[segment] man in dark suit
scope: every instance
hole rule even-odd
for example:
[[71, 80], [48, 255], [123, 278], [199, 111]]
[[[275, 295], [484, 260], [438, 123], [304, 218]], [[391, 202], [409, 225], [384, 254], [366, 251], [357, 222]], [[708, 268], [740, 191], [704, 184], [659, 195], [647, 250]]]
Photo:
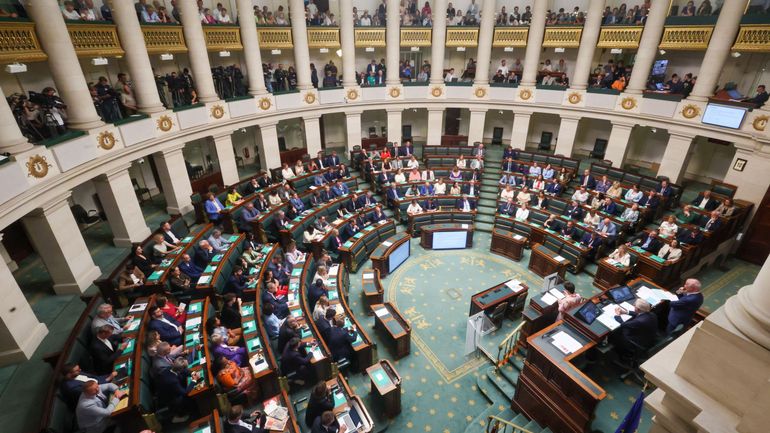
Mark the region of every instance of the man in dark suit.
[[518, 151], [511, 146], [510, 146], [504, 150], [503, 159], [511, 158], [512, 159], [518, 159]]
[[275, 282], [268, 282], [265, 289], [262, 293], [261, 298], [263, 304], [272, 304], [274, 308], [274, 313], [280, 320], [288, 316], [289, 312], [287, 301], [283, 296], [276, 295], [277, 289]]
[[667, 180], [662, 180], [659, 186], [656, 191], [659, 194], [666, 199], [672, 194], [673, 190], [671, 186], [669, 184]]
[[104, 325], [97, 330], [96, 338], [91, 343], [89, 351], [93, 360], [94, 373], [98, 375], [109, 375], [113, 370], [113, 366], [115, 361], [126, 347], [127, 343], [121, 343], [121, 339], [117, 336], [113, 336], [113, 328], [108, 325]]
[[617, 206], [613, 200], [609, 197], [606, 197], [603, 203], [600, 205], [599, 210], [607, 213], [611, 215], [615, 214], [617, 210]]
[[326, 341], [334, 361], [338, 361], [344, 358], [347, 359], [353, 363], [354, 361], [352, 344], [356, 339], [356, 335], [353, 330], [344, 328], [344, 320], [339, 317], [335, 319], [334, 326], [328, 332]]
[[327, 160], [324, 156], [324, 152], [320, 150], [317, 154], [317, 157], [313, 159], [313, 161], [318, 168], [319, 169], [323, 169], [328, 168]]
[[168, 342], [169, 344], [178, 346], [183, 343], [183, 328], [173, 317], [163, 312], [158, 306], [150, 307], [149, 314], [151, 318], [148, 329], [156, 331], [159, 333], [161, 341]]
[[224, 433], [269, 433], [264, 428], [266, 421], [266, 416], [257, 410], [253, 412], [248, 416], [243, 416], [243, 406], [239, 405], [232, 405], [228, 415], [224, 423]]
[[95, 380], [101, 385], [112, 381], [117, 374], [116, 372], [106, 375], [97, 375], [88, 373], [83, 371], [78, 364], [72, 364], [68, 363], [63, 366], [62, 371], [62, 380], [59, 387], [62, 397], [68, 407], [74, 412], [84, 385], [87, 379]]
[[248, 283], [254, 278], [245, 276], [243, 269], [239, 266], [235, 266], [231, 275], [228, 280], [224, 289], [224, 293], [237, 295], [235, 296], [239, 297], [243, 297], [244, 292], [248, 287]]
[[703, 304], [704, 298], [701, 292], [701, 284], [698, 279], [691, 278], [686, 280], [683, 286], [676, 291], [676, 295], [680, 298], [676, 301], [671, 301], [669, 307], [668, 323], [667, 328], [667, 333], [671, 333], [679, 324], [686, 326], [689, 324], [693, 316], [701, 306]]
[[376, 200], [373, 196], [373, 194], [371, 190], [369, 190], [363, 195], [359, 198], [359, 204], [361, 207], [372, 206], [377, 204]]
[[498, 209], [498, 213], [510, 216], [514, 214], [515, 213], [517, 209], [515, 204], [512, 198], [509, 198], [506, 203], [502, 204]]
[[424, 211], [435, 211], [438, 209], [436, 200], [433, 198], [428, 197], [430, 198], [425, 199], [421, 205]]
[[270, 207], [269, 202], [265, 199], [264, 194], [260, 193], [258, 193], [256, 198], [253, 203], [254, 203], [254, 207], [261, 213], [266, 212]]
[[377, 180], [380, 185], [383, 185], [394, 182], [394, 176], [387, 170], [383, 169], [383, 171], [377, 176]]
[[192, 279], [192, 283], [198, 282], [197, 281], [201, 275], [203, 270], [194, 263], [189, 254], [184, 254], [182, 257], [182, 261], [178, 266], [182, 273], [183, 273]]
[[476, 197], [479, 193], [479, 187], [476, 181], [471, 181], [465, 185], [463, 189], [465, 194], [471, 197]]
[[580, 174], [579, 183], [580, 186], [584, 186], [588, 189], [594, 189], [596, 185], [596, 181], [594, 177], [590, 174], [590, 170], [588, 169], [587, 168], [581, 176]]
[[473, 211], [476, 209], [476, 205], [475, 200], [469, 199], [467, 195], [462, 195], [464, 196], [456, 201], [456, 209], [467, 212]]
[[347, 226], [345, 235], [347, 239], [349, 239], [359, 232], [360, 232], [361, 228], [355, 220], [354, 218]]
[[551, 182], [546, 185], [546, 194], [556, 196], [560, 195], [563, 189], [562, 185], [558, 181], [557, 179], [553, 179]]
[[517, 165], [513, 160], [512, 158], [507, 158], [503, 161], [501, 169], [504, 172], [513, 172], [517, 170]]
[[195, 254], [194, 262], [197, 267], [203, 270], [206, 268], [216, 254], [214, 249], [207, 240], [201, 240], [198, 244], [198, 248], [196, 249]]
[[281, 356], [280, 367], [282, 373], [287, 376], [294, 373], [294, 382], [301, 386], [311, 377], [310, 367], [311, 367], [310, 361], [312, 357], [312, 352], [307, 344], [301, 342], [299, 338], [292, 338], [285, 346]]
[[252, 178], [246, 185], [244, 188], [244, 196], [247, 196], [256, 193], [261, 187], [258, 182], [257, 178]]
[[382, 211], [381, 207], [377, 206], [374, 211], [369, 216], [369, 220], [373, 223], [378, 223], [387, 219], [387, 217]]
[[585, 232], [580, 242], [580, 243], [589, 250], [589, 258], [593, 259], [596, 255], [597, 250], [604, 240], [594, 232]]
[[284, 210], [279, 210], [275, 216], [273, 222], [274, 227], [277, 233], [281, 231], [285, 229], [289, 221], [285, 214]]
[[573, 221], [568, 221], [566, 225], [562, 228], [561, 233], [562, 237], [572, 238], [575, 232], [574, 224]]
[[656, 210], [660, 202], [660, 201], [656, 192], [651, 190], [646, 195], [642, 197], [638, 203], [642, 207], [646, 207], [654, 211]]
[[709, 211], [709, 212], [716, 209], [719, 203], [711, 197], [711, 191], [706, 190], [693, 200], [691, 204], [703, 210]]
[[269, 186], [273, 183], [271, 178], [268, 172], [265, 171], [264, 170], [258, 179], [258, 183], [261, 188], [265, 188]]
[[[651, 347], [654, 343], [658, 325], [657, 318], [651, 311], [651, 305], [646, 301], [641, 299], [637, 299], [634, 304], [634, 311], [628, 311], [620, 307], [616, 307], [615, 319], [622, 324], [610, 334], [609, 339], [621, 359], [628, 359], [640, 350], [645, 350]], [[626, 314], [632, 317], [624, 322], [620, 316], [622, 314]]]
[[335, 254], [339, 254], [339, 248], [345, 243], [336, 228], [332, 230], [330, 238], [330, 251]]
[[720, 228], [721, 224], [719, 212], [715, 210], [710, 213], [710, 218], [705, 220], [702, 224], [703, 229], [708, 232], [712, 232]]
[[181, 244], [181, 237], [172, 230], [169, 222], [163, 222], [160, 227], [161, 231], [163, 234], [164, 240], [168, 243], [173, 245], [177, 245]]
[[330, 331], [334, 324], [334, 319], [336, 315], [336, 309], [333, 307], [329, 307], [325, 312], [324, 317], [320, 317], [315, 323], [321, 337], [326, 340]]
[[326, 288], [322, 279], [318, 278], [308, 289], [308, 298], [310, 306], [310, 310], [313, 310], [318, 300], [322, 296], [328, 296], [328, 289]]
[[286, 345], [293, 338], [301, 338], [300, 326], [296, 319], [292, 316], [289, 316], [284, 322], [279, 329], [279, 333], [277, 345], [278, 351], [281, 352], [283, 351]]
[[404, 144], [399, 150], [399, 156], [410, 156], [414, 154], [414, 148], [412, 143], [411, 140], [406, 140]]
[[387, 193], [388, 205], [391, 207], [395, 206], [395, 203], [403, 198], [399, 193], [396, 185], [392, 185], [388, 190]]
[[339, 165], [340, 163], [340, 159], [336, 152], [337, 151], [332, 151], [332, 153], [327, 159], [327, 163], [329, 167], [333, 167]]
[[691, 230], [684, 229], [679, 231], [677, 235], [677, 239], [681, 245], [696, 245], [700, 244], [703, 240], [703, 235], [699, 227], [696, 226]]
[[154, 379], [154, 383], [159, 405], [162, 407], [169, 407], [170, 411], [174, 416], [171, 423], [178, 423], [186, 421], [193, 410], [194, 402], [187, 396], [200, 378], [200, 371], [190, 372], [187, 368], [187, 361], [183, 358], [177, 358], [171, 368], [160, 371]]
[[569, 206], [565, 210], [564, 215], [572, 219], [578, 219], [582, 218], [583, 212], [576, 200], [572, 200]]
[[646, 235], [639, 238], [634, 244], [640, 247], [644, 250], [650, 252], [654, 254], [659, 251], [662, 246], [662, 242], [658, 239], [658, 235], [657, 231], [653, 230]]

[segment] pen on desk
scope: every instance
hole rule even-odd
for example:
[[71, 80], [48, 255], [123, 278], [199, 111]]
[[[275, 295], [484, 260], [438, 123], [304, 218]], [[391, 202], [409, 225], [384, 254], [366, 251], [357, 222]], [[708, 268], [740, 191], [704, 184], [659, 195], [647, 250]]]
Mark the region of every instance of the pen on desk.
[[545, 339], [549, 337], [554, 333], [556, 332], [556, 329], [555, 329], [546, 333], [541, 337], [544, 339]]

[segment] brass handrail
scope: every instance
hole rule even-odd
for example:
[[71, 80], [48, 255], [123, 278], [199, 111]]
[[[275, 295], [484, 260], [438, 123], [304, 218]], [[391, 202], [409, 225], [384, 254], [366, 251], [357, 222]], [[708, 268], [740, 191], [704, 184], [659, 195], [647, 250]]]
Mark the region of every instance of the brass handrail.
[[498, 346], [498, 352], [496, 366], [498, 368], [507, 363], [508, 358], [514, 354], [517, 344], [519, 334], [524, 324], [523, 320]]
[[[487, 423], [488, 429], [493, 425], [493, 422], [497, 424], [496, 427], [497, 427], [495, 431], [499, 433], [535, 433], [531, 431], [510, 421], [505, 420], [495, 415], [489, 415]], [[504, 426], [502, 430], [500, 430], [499, 426], [501, 423]], [[506, 429], [510, 426], [513, 430], [510, 432]]]

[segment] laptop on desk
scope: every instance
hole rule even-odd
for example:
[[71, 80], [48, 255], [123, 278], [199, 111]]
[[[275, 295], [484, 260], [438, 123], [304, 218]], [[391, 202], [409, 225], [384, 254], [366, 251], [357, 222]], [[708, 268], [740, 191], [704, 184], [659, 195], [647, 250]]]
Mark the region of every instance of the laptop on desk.
[[636, 298], [634, 294], [633, 294], [628, 286], [623, 285], [609, 290], [609, 295], [612, 299], [615, 304], [620, 304], [623, 302], [630, 301]]

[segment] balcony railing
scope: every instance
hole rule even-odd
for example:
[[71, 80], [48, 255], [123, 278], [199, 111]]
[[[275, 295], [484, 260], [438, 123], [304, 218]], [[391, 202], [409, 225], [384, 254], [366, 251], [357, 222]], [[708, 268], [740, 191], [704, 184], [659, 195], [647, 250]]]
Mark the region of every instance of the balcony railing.
[[552, 47], [573, 48], [579, 47], [581, 35], [582, 35], [582, 27], [550, 26], [546, 27], [542, 46], [548, 48]]
[[735, 43], [732, 49], [737, 51], [760, 52], [770, 52], [770, 25], [764, 24], [759, 25], [742, 25], [741, 27]]
[[601, 30], [597, 46], [599, 48], [637, 49], [640, 41], [643, 29], [643, 26], [603, 26]]
[[106, 56], [121, 56], [125, 53], [120, 44], [115, 24], [87, 24], [67, 23], [68, 31], [77, 55], [81, 57]]
[[34, 22], [22, 21], [3, 21], [0, 27], [0, 62], [4, 63], [19, 62], [29, 62], [42, 61], [47, 59], [47, 55], [43, 52], [34, 30], [35, 26]]
[[492, 47], [525, 47], [527, 43], [528, 33], [528, 27], [496, 27], [494, 33]]
[[431, 28], [416, 27], [412, 28], [400, 28], [400, 45], [403, 47], [427, 47], [432, 45]]
[[308, 44], [309, 48], [340, 48], [340, 37], [339, 28], [333, 27], [308, 27], [307, 30]]
[[357, 27], [355, 30], [355, 45], [357, 48], [374, 47], [386, 47], [386, 27]]
[[693, 51], [706, 50], [712, 34], [714, 27], [709, 25], [703, 26], [666, 26], [660, 43], [659, 48], [671, 50], [686, 50]]
[[225, 26], [220, 25], [216, 26], [204, 26], [203, 29], [206, 43], [208, 51], [237, 50], [242, 50], [243, 48], [241, 41], [240, 28], [237, 26]]
[[142, 29], [144, 36], [146, 46], [149, 54], [182, 53], [186, 52], [187, 48], [184, 37], [181, 25], [143, 25]]
[[293, 40], [291, 31], [291, 27], [258, 27], [259, 44], [261, 49], [274, 49], [293, 48]]
[[448, 47], [476, 47], [478, 44], [479, 27], [447, 27], [445, 46]]

